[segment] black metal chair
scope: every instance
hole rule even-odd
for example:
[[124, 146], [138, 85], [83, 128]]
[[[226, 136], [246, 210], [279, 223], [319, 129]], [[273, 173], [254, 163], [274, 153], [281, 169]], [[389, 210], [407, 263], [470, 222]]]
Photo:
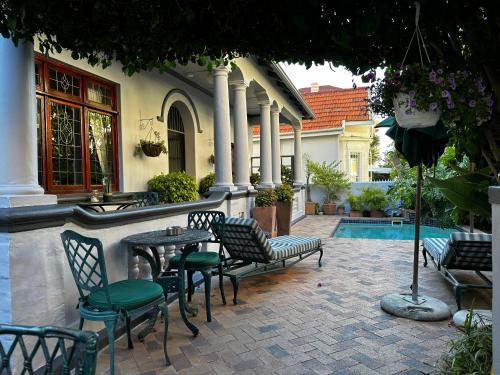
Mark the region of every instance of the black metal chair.
[[[188, 301], [190, 301], [194, 290], [193, 276], [194, 272], [200, 272], [203, 276], [205, 287], [205, 297], [207, 321], [211, 322], [210, 295], [212, 274], [219, 274], [219, 286], [223, 303], [226, 304], [223, 283], [223, 267], [222, 263], [224, 259], [223, 242], [223, 232], [214, 232], [213, 223], [224, 223], [225, 217], [225, 213], [218, 211], [193, 211], [188, 214], [188, 228], [204, 230], [209, 231], [213, 236], [206, 242], [219, 244], [219, 249], [218, 253], [209, 251], [194, 252], [187, 257], [186, 262], [186, 268], [188, 275]], [[180, 255], [176, 255], [169, 259], [168, 271], [177, 268], [180, 259]]]
[[[96, 364], [98, 345], [98, 337], [96, 333], [88, 331], [83, 331], [49, 326], [41, 327], [23, 326], [0, 324], [0, 374], [12, 374], [14, 370], [21, 374], [32, 374], [37, 373], [50, 374], [69, 374], [74, 367], [74, 374], [91, 375], [96, 374]], [[15, 368], [16, 357], [20, 366], [22, 358], [22, 371]], [[34, 367], [38, 361], [42, 362], [40, 372]]]
[[157, 205], [160, 203], [158, 193], [150, 191], [145, 191], [147, 192], [137, 192], [133, 193], [133, 199], [138, 201], [135, 206], [138, 207], [143, 207]]

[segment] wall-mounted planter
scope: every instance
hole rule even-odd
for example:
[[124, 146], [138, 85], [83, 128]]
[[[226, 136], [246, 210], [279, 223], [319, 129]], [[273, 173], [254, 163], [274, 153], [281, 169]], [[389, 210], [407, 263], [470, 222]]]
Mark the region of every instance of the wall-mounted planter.
[[163, 149], [163, 145], [160, 143], [142, 143], [141, 141], [141, 148], [144, 154], [149, 157], [157, 157], [161, 154]]

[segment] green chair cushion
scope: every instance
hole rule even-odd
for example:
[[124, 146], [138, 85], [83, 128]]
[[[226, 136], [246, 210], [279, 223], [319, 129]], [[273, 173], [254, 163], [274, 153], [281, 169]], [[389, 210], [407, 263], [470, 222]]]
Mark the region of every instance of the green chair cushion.
[[[109, 284], [108, 288], [113, 310], [125, 309], [130, 310], [146, 305], [158, 298], [163, 296], [163, 288], [158, 284], [147, 280], [135, 279], [130, 280], [125, 280]], [[88, 297], [88, 303], [95, 307], [103, 309], [109, 308], [104, 291], [102, 289], [90, 293]]]
[[[215, 252], [207, 251], [202, 251], [200, 252], [195, 252], [188, 255], [185, 265], [186, 269], [194, 269], [203, 268], [214, 267], [218, 265], [220, 261], [219, 254]], [[180, 260], [180, 255], [176, 255], [169, 259], [169, 268], [177, 268]]]

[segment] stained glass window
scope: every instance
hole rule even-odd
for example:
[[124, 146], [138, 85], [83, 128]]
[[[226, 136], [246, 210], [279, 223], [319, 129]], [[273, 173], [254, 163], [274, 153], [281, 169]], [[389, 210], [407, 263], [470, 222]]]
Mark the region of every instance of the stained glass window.
[[104, 177], [109, 176], [114, 183], [113, 148], [112, 125], [112, 116], [107, 114], [90, 111], [88, 112], [89, 130], [89, 142], [90, 164], [90, 176], [92, 185], [101, 185]]
[[35, 83], [37, 87], [41, 87], [41, 64], [39, 63], [35, 63]]
[[83, 185], [82, 137], [81, 108], [54, 102], [50, 102], [50, 119], [52, 155], [51, 154], [52, 168], [52, 185]]
[[88, 81], [87, 86], [87, 100], [104, 105], [108, 106], [112, 106], [112, 89], [109, 87], [98, 83], [94, 81]]
[[43, 122], [42, 119], [43, 114], [42, 111], [42, 98], [37, 96], [36, 101], [36, 110], [37, 115], [36, 119], [37, 131], [37, 149], [38, 171], [38, 184], [43, 187], [43, 159], [42, 152], [43, 148], [42, 141], [42, 126]]
[[71, 74], [65, 71], [59, 70], [51, 67], [49, 70], [49, 84], [50, 90], [52, 90], [60, 92], [74, 96], [80, 97], [81, 79], [77, 76]]

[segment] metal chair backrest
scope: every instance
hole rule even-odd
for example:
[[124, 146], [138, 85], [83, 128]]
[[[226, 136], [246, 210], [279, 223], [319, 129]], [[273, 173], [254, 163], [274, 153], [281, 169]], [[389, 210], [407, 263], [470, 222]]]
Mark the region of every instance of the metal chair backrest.
[[224, 226], [218, 222], [214, 224], [216, 231], [223, 230], [224, 236], [224, 247], [233, 259], [241, 260], [249, 262], [269, 263], [273, 258], [273, 252], [264, 232], [254, 219], [246, 219], [230, 217], [225, 220]]
[[[83, 375], [94, 375], [96, 371], [96, 363], [98, 347], [98, 337], [96, 333], [92, 332], [47, 326], [41, 327], [20, 326], [0, 324], [0, 374], [13, 374], [14, 370], [19, 374], [33, 374], [37, 369], [33, 366], [41, 366], [42, 373], [47, 375], [58, 374], [70, 374], [72, 368], [76, 369], [73, 373]], [[22, 366], [22, 370], [13, 369], [17, 365]]]
[[82, 301], [85, 301], [88, 293], [101, 289], [104, 291], [110, 309], [112, 307], [108, 289], [108, 282], [106, 270], [102, 243], [99, 239], [83, 236], [71, 230], [66, 230], [61, 235], [61, 237], [66, 255]]
[[225, 219], [225, 214], [220, 211], [193, 211], [188, 213], [188, 228], [195, 229], [205, 230], [210, 232], [213, 236], [206, 242], [217, 243], [223, 243], [224, 239], [224, 230], [216, 231], [214, 229], [214, 223], [224, 223]]
[[148, 191], [146, 192], [137, 192], [133, 194], [133, 199], [139, 201], [136, 203], [136, 207], [144, 207], [148, 206], [159, 205], [159, 197], [157, 192]]
[[451, 234], [448, 243], [449, 250], [442, 261], [443, 265], [450, 269], [474, 270], [481, 271], [492, 271], [492, 235], [489, 234], [475, 233], [456, 232]]

